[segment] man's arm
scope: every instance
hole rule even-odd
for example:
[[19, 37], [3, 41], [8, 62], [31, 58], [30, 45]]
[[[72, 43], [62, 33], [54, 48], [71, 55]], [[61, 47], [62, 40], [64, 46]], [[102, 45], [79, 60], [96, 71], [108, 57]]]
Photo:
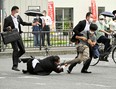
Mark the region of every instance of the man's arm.
[[77, 35], [81, 35], [80, 32], [84, 30], [86, 24], [86, 20], [82, 20], [84, 21], [81, 21], [74, 27], [73, 32]]
[[7, 18], [4, 19], [3, 31], [8, 31], [9, 21], [8, 22]]
[[32, 26], [34, 24], [30, 23], [24, 22], [20, 16], [18, 16], [18, 19], [19, 23], [23, 25], [24, 26]]
[[112, 34], [104, 30], [99, 30], [99, 31], [107, 34], [109, 35]]
[[81, 39], [79, 40], [87, 41], [87, 38], [83, 36], [76, 36], [76, 39]]

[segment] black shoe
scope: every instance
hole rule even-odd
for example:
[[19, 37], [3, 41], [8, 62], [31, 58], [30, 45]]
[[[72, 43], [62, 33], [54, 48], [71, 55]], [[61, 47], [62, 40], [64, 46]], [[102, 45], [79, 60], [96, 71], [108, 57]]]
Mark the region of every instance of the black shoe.
[[72, 72], [69, 70], [67, 70], [67, 73], [70, 74]]
[[21, 71], [25, 74], [29, 72], [27, 70], [23, 70]]
[[20, 60], [19, 58], [18, 63], [21, 63], [21, 59]]
[[89, 71], [85, 70], [87, 71], [81, 71], [81, 73], [91, 73], [93, 72]]
[[19, 71], [21, 71], [16, 67], [12, 67], [12, 70]]

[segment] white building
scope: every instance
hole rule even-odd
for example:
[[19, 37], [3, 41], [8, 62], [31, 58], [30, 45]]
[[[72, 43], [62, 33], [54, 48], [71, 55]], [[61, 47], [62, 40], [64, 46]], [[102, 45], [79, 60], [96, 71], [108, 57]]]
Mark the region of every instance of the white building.
[[[88, 11], [90, 11], [91, 4], [91, 0], [0, 0], [0, 3], [3, 2], [3, 10], [4, 16], [9, 15], [11, 10], [11, 7], [15, 5], [17, 5], [20, 9], [20, 14], [24, 21], [28, 21], [30, 22], [32, 21], [32, 17], [29, 17], [24, 14], [25, 11], [32, 8], [39, 8], [42, 12], [45, 8], [46, 11], [48, 8], [48, 1], [53, 1], [54, 5], [55, 25], [57, 26], [55, 26], [57, 30], [60, 29], [58, 30], [67, 29], [71, 29], [81, 20], [85, 19], [85, 16]], [[96, 5], [98, 13], [105, 11], [108, 11], [113, 12], [111, 11], [116, 10], [116, 0], [94, 0], [96, 1]], [[24, 30], [27, 31], [31, 31], [30, 28], [31, 30], [30, 26], [29, 29], [27, 27], [23, 27]]]
[[[85, 16], [88, 11], [90, 11], [91, 4], [91, 0], [51, 0], [54, 2], [55, 10], [55, 15], [56, 25], [56, 29], [65, 29], [67, 25], [67, 28], [70, 28], [70, 24], [73, 28], [78, 22], [79, 21], [85, 19]], [[97, 12], [100, 13], [104, 11], [106, 11], [113, 12], [111, 11], [116, 10], [116, 0], [95, 0], [96, 2]]]

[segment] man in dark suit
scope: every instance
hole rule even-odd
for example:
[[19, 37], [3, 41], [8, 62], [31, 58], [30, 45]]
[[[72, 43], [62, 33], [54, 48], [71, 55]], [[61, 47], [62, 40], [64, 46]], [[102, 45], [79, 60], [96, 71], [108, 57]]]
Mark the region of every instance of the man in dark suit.
[[[89, 11], [86, 15], [86, 19], [81, 21], [77, 24], [73, 30], [73, 31], [75, 34], [72, 39], [73, 43], [74, 41], [78, 43], [78, 39], [81, 37], [84, 42], [87, 38], [84, 37], [82, 33], [84, 31], [88, 31], [89, 29], [90, 24], [93, 22], [92, 15], [91, 11], [90, 13]], [[90, 59], [89, 59], [85, 62], [81, 71], [81, 73], [90, 73], [92, 72], [88, 72], [87, 69], [88, 69], [92, 59], [92, 52], [91, 54], [92, 51], [90, 47], [89, 50], [90, 48]], [[71, 72], [74, 66], [76, 66], [77, 63], [74, 63], [70, 65], [67, 71], [68, 73], [72, 73]]]
[[[9, 15], [9, 16], [5, 18], [4, 22], [3, 31], [6, 31], [11, 30], [12, 32], [12, 29], [16, 28], [20, 34], [22, 33], [20, 24], [29, 26], [34, 25], [36, 24], [34, 23], [30, 23], [24, 22], [20, 16], [18, 15], [19, 9], [17, 6], [13, 6], [11, 10], [11, 15]], [[21, 39], [11, 43], [13, 49], [12, 60], [13, 58], [13, 63], [12, 70], [19, 71], [20, 71], [18, 68], [19, 57], [23, 55], [25, 53], [25, 49], [22, 41], [22, 37]]]
[[59, 56], [51, 56], [47, 57], [42, 60], [33, 58], [28, 60], [27, 58], [26, 60], [24, 59], [20, 60], [23, 61], [25, 64], [27, 61], [27, 70], [23, 70], [23, 73], [27, 73], [39, 75], [48, 75], [53, 71], [57, 73], [63, 72], [63, 67], [62, 67], [58, 64], [60, 63], [60, 59]]

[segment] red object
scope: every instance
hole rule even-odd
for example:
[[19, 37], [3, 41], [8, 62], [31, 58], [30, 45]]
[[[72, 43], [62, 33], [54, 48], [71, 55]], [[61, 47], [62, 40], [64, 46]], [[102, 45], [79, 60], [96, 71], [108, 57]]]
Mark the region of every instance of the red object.
[[53, 23], [54, 21], [54, 2], [53, 1], [49, 1], [48, 4], [48, 16], [50, 16], [52, 20]]
[[95, 0], [91, 0], [91, 11], [93, 15], [93, 18], [96, 22], [97, 18], [97, 14], [96, 9], [96, 4]]

